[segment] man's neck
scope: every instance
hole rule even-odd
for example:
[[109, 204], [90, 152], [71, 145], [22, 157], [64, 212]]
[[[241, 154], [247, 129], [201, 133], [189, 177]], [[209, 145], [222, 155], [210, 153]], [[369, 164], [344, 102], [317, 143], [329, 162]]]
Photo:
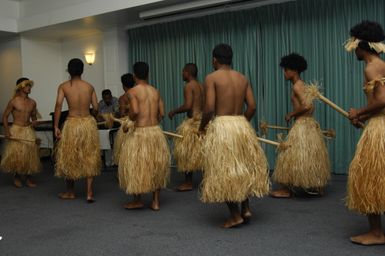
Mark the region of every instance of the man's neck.
[[220, 64], [218, 65], [216, 70], [231, 70], [231, 66], [226, 64]]
[[138, 79], [136, 82], [137, 85], [148, 85], [148, 84], [147, 80]]
[[293, 86], [295, 84], [300, 80], [301, 80], [301, 77], [299, 75], [294, 77], [290, 80]]
[[367, 54], [363, 57], [363, 61], [364, 60], [366, 64], [368, 64], [378, 59], [379, 57], [378, 55], [374, 54]]
[[27, 99], [28, 98], [28, 94], [24, 92], [19, 92], [18, 96], [19, 96], [24, 99]]

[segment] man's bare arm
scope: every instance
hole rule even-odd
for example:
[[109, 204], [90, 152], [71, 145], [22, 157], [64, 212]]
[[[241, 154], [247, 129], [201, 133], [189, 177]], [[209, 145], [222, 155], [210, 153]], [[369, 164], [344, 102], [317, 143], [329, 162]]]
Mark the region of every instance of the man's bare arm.
[[9, 129], [8, 119], [13, 109], [13, 100], [10, 100], [7, 105], [6, 109], [5, 110], [3, 113], [2, 121], [3, 123], [4, 131], [6, 136], [9, 137], [11, 136]]
[[158, 120], [159, 122], [163, 119], [164, 115], [164, 103], [159, 93], [159, 101], [158, 105], [159, 103], [158, 110], [159, 108], [158, 115]]
[[91, 98], [92, 111], [94, 115], [97, 115], [99, 109], [97, 97], [95, 90], [93, 89], [92, 93]]
[[216, 97], [215, 86], [214, 82], [210, 77], [206, 77], [205, 83], [204, 84], [205, 98], [205, 102], [203, 112], [202, 119], [199, 130], [204, 131], [207, 125], [214, 116], [215, 112], [215, 101]]
[[138, 101], [135, 96], [134, 93], [129, 92], [127, 94], [130, 100], [130, 107], [129, 116], [131, 120], [136, 121], [137, 117], [139, 113], [139, 108]]
[[119, 103], [119, 111], [120, 117], [123, 117], [125, 115], [127, 107], [124, 98], [127, 97], [125, 93], [124, 95], [120, 97], [118, 101]]
[[256, 110], [256, 104], [255, 99], [253, 95], [252, 89], [250, 84], [248, 81], [248, 83], [245, 100], [246, 104], [246, 109], [244, 113], [244, 115], [248, 121], [250, 121], [254, 115]]
[[55, 103], [54, 122], [55, 136], [58, 140], [60, 137], [60, 135], [59, 122], [61, 114], [62, 106], [64, 99], [64, 92], [61, 85], [60, 85], [58, 89], [56, 103]]
[[37, 126], [37, 105], [35, 101], [33, 101], [33, 108], [31, 114], [32, 125], [33, 127]]
[[169, 112], [169, 118], [172, 119], [174, 115], [187, 112], [191, 110], [193, 105], [193, 89], [191, 85], [186, 85], [184, 88], [184, 104], [177, 108]]

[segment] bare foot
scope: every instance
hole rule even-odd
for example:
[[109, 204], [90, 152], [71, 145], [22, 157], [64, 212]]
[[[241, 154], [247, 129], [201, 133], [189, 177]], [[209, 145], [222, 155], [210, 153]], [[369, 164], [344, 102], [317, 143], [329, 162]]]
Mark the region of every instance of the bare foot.
[[155, 211], [159, 211], [160, 209], [159, 202], [155, 202], [153, 201], [150, 207], [151, 209]]
[[351, 242], [362, 245], [381, 245], [385, 244], [385, 237], [383, 233], [382, 233], [379, 235], [377, 235], [371, 232], [368, 233], [356, 236], [350, 238]]
[[15, 178], [13, 184], [16, 188], [22, 188], [23, 186], [23, 185], [20, 179], [19, 178]]
[[59, 193], [59, 198], [65, 200], [72, 200], [76, 198], [74, 194], [75, 193], [69, 192], [61, 192], [63, 193]]
[[248, 222], [249, 224], [252, 214], [250, 210], [251, 209], [242, 209], [242, 211], [241, 215], [244, 221], [243, 223], [247, 224]]
[[34, 188], [38, 185], [29, 178], [27, 178], [26, 182], [26, 186], [30, 188]]
[[95, 201], [95, 199], [91, 196], [87, 196], [87, 202], [90, 203], [94, 203]]
[[134, 202], [130, 202], [122, 206], [126, 209], [140, 209], [144, 207], [143, 203], [140, 201], [132, 201]]
[[185, 182], [183, 183], [177, 187], [177, 191], [182, 192], [189, 191], [193, 190], [193, 186], [192, 183], [189, 182]]
[[240, 225], [244, 222], [243, 218], [239, 216], [240, 217], [233, 217], [229, 218], [226, 222], [221, 225], [222, 228], [231, 228], [236, 227]]
[[280, 189], [282, 190], [276, 190], [271, 192], [270, 195], [271, 197], [276, 198], [291, 198], [291, 194], [289, 190], [285, 189]]

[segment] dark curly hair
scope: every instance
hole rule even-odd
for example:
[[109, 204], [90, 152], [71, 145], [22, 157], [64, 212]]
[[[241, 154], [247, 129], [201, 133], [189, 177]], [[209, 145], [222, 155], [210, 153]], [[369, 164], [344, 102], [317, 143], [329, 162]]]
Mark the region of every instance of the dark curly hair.
[[299, 73], [301, 73], [307, 69], [307, 62], [304, 57], [296, 53], [292, 53], [290, 54], [285, 56], [281, 58], [280, 66], [283, 68], [286, 68], [297, 71]]
[[373, 42], [375, 43], [380, 42], [385, 40], [385, 35], [384, 31], [382, 27], [379, 23], [371, 21], [365, 20], [351, 28], [350, 33], [351, 36], [359, 39], [362, 40], [358, 45], [358, 47], [366, 51], [375, 53], [376, 52], [372, 49], [371, 49], [368, 43], [369, 42]]

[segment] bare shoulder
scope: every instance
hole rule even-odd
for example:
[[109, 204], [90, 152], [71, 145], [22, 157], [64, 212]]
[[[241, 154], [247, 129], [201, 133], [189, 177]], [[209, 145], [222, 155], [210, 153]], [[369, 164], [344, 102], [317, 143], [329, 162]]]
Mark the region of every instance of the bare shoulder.
[[29, 98], [29, 102], [33, 105], [36, 106], [37, 104], [35, 100], [31, 98]]

